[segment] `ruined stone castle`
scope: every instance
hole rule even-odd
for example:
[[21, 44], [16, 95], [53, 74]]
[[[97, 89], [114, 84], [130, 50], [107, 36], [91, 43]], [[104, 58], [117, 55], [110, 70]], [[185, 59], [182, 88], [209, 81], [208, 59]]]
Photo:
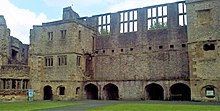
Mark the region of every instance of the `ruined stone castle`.
[[0, 101], [27, 100], [27, 89], [34, 89], [34, 100], [80, 100], [84, 99], [107, 100], [181, 100], [204, 101], [220, 101], [220, 31], [220, 0], [187, 0], [178, 2], [121, 11], [114, 13], [109, 13], [87, 17], [81, 17], [69, 7], [63, 8], [63, 16], [62, 20], [35, 25], [30, 31], [30, 44], [26, 45], [10, 35], [10, 31], [7, 27], [4, 17], [0, 15]]

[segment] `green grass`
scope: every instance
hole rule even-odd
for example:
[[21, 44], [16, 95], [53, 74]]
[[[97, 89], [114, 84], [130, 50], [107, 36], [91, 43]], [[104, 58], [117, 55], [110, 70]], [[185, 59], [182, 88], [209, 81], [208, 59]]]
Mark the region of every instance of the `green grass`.
[[29, 111], [43, 109], [55, 108], [60, 107], [71, 106], [80, 105], [83, 103], [79, 103], [63, 102], [47, 102], [43, 101], [41, 102], [29, 102], [13, 103], [0, 103], [0, 111]]
[[216, 106], [200, 105], [183, 105], [167, 104], [117, 104], [115, 105], [114, 105], [98, 108], [87, 110], [88, 111], [220, 111], [220, 106]]

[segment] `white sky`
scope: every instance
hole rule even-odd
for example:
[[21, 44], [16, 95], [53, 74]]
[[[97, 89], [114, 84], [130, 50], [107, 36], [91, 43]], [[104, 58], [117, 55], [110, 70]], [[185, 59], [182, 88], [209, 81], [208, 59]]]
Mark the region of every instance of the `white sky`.
[[[37, 7], [40, 9], [42, 8], [46, 10], [50, 9], [55, 8], [59, 10], [67, 6], [72, 6], [73, 10], [80, 14], [78, 15], [84, 16], [88, 16], [102, 14], [110, 12], [115, 12], [124, 10], [129, 9], [137, 8], [154, 5], [179, 1], [183, 1], [181, 0], [41, 0], [45, 7]], [[1, 0], [0, 7], [0, 15], [4, 15], [5, 19], [6, 19], [7, 25], [11, 30], [11, 36], [13, 36], [19, 39], [20, 40], [24, 43], [29, 44], [29, 31], [32, 27], [34, 25], [41, 25], [43, 21], [44, 22], [52, 21], [60, 19], [62, 17], [61, 13], [62, 11], [55, 13], [57, 15], [47, 15], [46, 12], [40, 10], [36, 11], [30, 10], [35, 6], [40, 6], [39, 4], [29, 5], [28, 4], [23, 7], [19, 7], [12, 3], [13, 0]], [[19, 2], [19, 0], [15, 0], [13, 1]], [[54, 10], [49, 10], [50, 13]], [[31, 6], [28, 8], [26, 7]], [[35, 0], [33, 0], [34, 3]]]

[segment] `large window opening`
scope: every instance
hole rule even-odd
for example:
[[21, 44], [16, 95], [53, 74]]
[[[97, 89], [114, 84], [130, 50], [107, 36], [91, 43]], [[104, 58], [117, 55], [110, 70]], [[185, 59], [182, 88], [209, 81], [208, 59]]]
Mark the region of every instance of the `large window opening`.
[[120, 33], [137, 32], [135, 31], [139, 30], [137, 28], [137, 18], [138, 20], [137, 10], [130, 10], [132, 11], [121, 12], [120, 15]]
[[104, 35], [109, 35], [111, 30], [110, 29], [110, 14], [106, 14], [108, 15], [102, 15], [98, 17], [98, 30], [99, 34]]
[[178, 7], [179, 21], [179, 25], [182, 26], [186, 26], [187, 24], [187, 19], [186, 10], [186, 6], [185, 2], [180, 2], [182, 3], [178, 3]]
[[148, 14], [147, 13], [148, 26], [148, 30], [152, 30], [159, 29], [167, 28], [167, 5], [163, 5], [159, 6], [156, 6], [147, 8], [147, 12]]

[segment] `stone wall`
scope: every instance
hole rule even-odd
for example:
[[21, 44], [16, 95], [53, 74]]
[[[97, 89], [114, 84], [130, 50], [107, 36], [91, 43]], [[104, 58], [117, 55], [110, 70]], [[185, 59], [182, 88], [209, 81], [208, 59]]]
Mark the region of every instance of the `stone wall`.
[[192, 100], [205, 101], [219, 101], [219, 95], [220, 97], [219, 90], [220, 86], [219, 85], [219, 80], [220, 76], [219, 71], [219, 51], [220, 53], [219, 44], [219, 33], [220, 35], [219, 28], [219, 16], [220, 10], [219, 12], [220, 1], [216, 0], [187, 0], [187, 4], [188, 6], [187, 10], [188, 20], [188, 41], [189, 45], [188, 50], [189, 50], [190, 72], [190, 76], [192, 95]]
[[[92, 28], [86, 25], [84, 21], [78, 20], [74, 18], [70, 18], [54, 22], [44, 23], [40, 26], [34, 26], [31, 32], [30, 41], [30, 53], [29, 64], [31, 67], [31, 71], [32, 87], [36, 93], [35, 99], [38, 100], [47, 99], [44, 95], [46, 86], [52, 90], [52, 97], [48, 99], [59, 100], [63, 100], [78, 99], [82, 98], [82, 85], [83, 81], [91, 77], [93, 73], [91, 69], [93, 68], [92, 57], [89, 66], [86, 62], [88, 59], [87, 55], [92, 55], [94, 45], [93, 44], [95, 34]], [[63, 95], [59, 93], [59, 88], [64, 86], [65, 90], [65, 94]], [[76, 88], [80, 89], [76, 95]], [[65, 7], [63, 11], [68, 11]], [[90, 68], [87, 73], [87, 67]], [[69, 15], [63, 15], [66, 17]], [[67, 12], [63, 14], [68, 14]]]

